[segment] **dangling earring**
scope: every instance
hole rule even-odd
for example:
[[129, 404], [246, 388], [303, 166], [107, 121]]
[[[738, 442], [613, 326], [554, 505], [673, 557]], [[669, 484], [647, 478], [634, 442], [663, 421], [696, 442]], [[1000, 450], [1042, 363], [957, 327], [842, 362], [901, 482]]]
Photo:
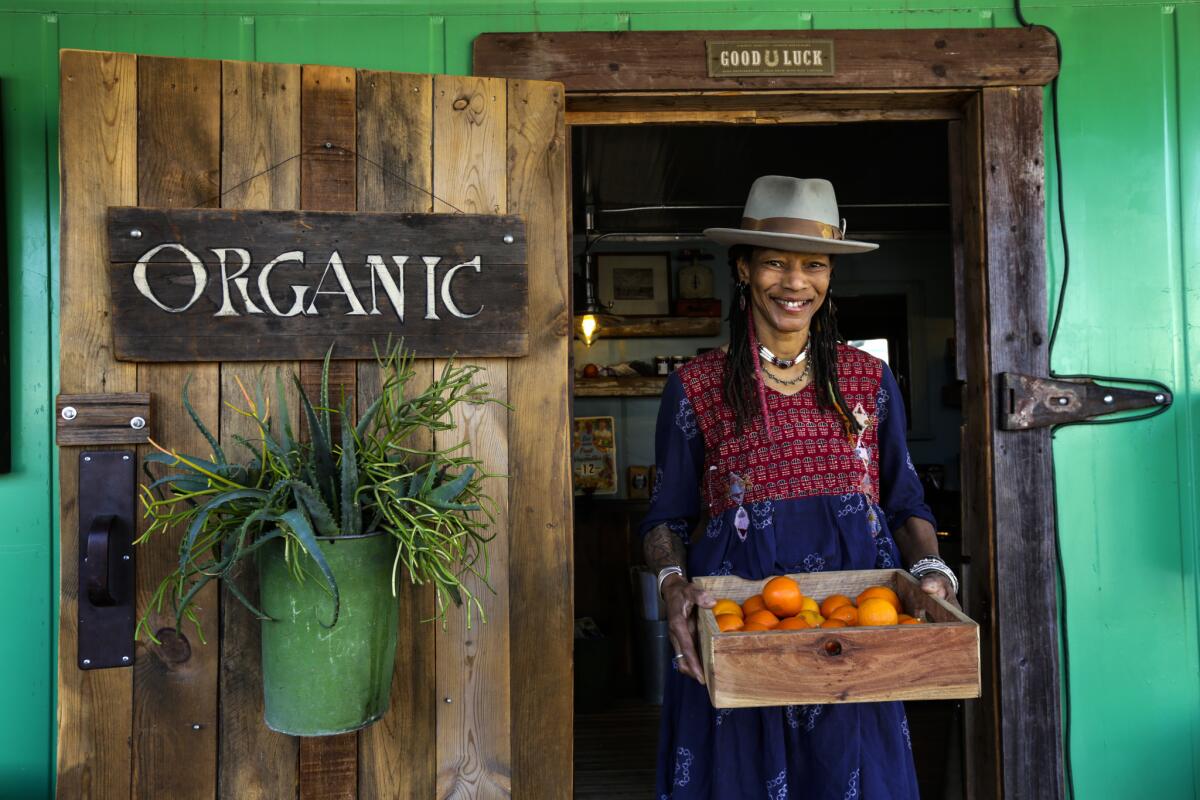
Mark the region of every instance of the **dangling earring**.
[[739, 282], [736, 287], [739, 295], [738, 301], [739, 309], [744, 312], [747, 306], [748, 282]]

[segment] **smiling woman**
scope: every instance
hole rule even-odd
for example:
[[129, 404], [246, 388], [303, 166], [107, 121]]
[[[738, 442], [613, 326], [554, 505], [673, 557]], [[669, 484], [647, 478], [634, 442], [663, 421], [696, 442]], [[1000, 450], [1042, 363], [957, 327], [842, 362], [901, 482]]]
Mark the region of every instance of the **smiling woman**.
[[[675, 657], [664, 694], [657, 791], [680, 800], [768, 795], [918, 797], [906, 716], [901, 703], [846, 703], [813, 707], [801, 733], [794, 706], [715, 710], [710, 702], [693, 634], [696, 607], [713, 607], [717, 599], [687, 577], [730, 573], [751, 580], [798, 572], [892, 568], [930, 557], [940, 565], [932, 515], [907, 449], [905, 415], [896, 381], [883, 361], [840, 342], [830, 288], [834, 253], [870, 252], [878, 245], [846, 239], [831, 184], [824, 180], [768, 176], [754, 181], [741, 227], [706, 230], [708, 237], [729, 245], [736, 296], [730, 319], [730, 345], [695, 358], [668, 378], [657, 422], [655, 457], [659, 479], [642, 527], [646, 561], [659, 575]], [[924, 591], [954, 600], [953, 583], [942, 574], [921, 580]], [[755, 764], [724, 754], [761, 753]], [[705, 536], [689, 537], [699, 527]]]

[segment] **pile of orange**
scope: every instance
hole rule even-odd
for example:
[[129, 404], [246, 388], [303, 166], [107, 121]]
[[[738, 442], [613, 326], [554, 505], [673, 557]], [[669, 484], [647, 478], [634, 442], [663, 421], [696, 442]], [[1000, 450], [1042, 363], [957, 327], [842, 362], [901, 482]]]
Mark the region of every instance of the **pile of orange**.
[[921, 623], [922, 620], [905, 613], [899, 597], [890, 587], [873, 585], [860, 593], [854, 599], [842, 594], [831, 595], [819, 603], [813, 598], [803, 595], [797, 582], [786, 576], [776, 576], [767, 581], [761, 593], [752, 596], [740, 604], [730, 599], [720, 599], [711, 610], [721, 632], [872, 626]]

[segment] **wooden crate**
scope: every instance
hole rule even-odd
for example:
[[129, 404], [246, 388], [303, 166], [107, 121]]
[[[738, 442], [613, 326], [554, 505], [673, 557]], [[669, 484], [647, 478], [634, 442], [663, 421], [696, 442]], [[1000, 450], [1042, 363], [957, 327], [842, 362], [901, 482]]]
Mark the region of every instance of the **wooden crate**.
[[[900, 598], [906, 612], [926, 620], [924, 624], [751, 632], [720, 632], [710, 609], [699, 609], [698, 625], [702, 659], [711, 701], [716, 708], [879, 701], [972, 698], [980, 696], [979, 626], [955, 607], [920, 590], [918, 582], [905, 571], [894, 569], [832, 572], [791, 575], [799, 584], [803, 593], [819, 601], [837, 592], [853, 598], [872, 585], [890, 586]], [[751, 581], [732, 576], [700, 576], [693, 580], [719, 597], [740, 602], [760, 592], [767, 579]]]

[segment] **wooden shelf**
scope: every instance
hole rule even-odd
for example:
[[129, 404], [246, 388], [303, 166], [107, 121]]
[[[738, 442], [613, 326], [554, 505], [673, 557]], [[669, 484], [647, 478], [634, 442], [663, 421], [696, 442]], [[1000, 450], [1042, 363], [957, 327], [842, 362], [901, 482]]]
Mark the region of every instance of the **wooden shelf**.
[[646, 316], [648, 317], [626, 317], [623, 322], [603, 326], [601, 333], [602, 338], [688, 337], [708, 337], [720, 335], [721, 317], [713, 317]]
[[666, 377], [660, 376], [643, 377], [635, 376], [632, 377], [605, 377], [576, 379], [574, 385], [574, 393], [576, 397], [657, 397], [661, 395], [666, 383]]

